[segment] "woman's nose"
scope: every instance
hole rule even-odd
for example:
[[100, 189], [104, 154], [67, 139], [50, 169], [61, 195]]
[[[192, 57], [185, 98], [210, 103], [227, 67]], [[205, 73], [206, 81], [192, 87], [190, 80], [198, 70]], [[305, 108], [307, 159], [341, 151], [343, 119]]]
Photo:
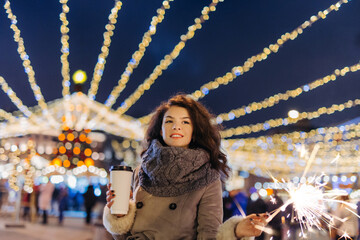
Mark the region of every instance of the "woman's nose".
[[177, 124], [173, 124], [172, 129], [175, 130], [180, 130], [180, 126]]

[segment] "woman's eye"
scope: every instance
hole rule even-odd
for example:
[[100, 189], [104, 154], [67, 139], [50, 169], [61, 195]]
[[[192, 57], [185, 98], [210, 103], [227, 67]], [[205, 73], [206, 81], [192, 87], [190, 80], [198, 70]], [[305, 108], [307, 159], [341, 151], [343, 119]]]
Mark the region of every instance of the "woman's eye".
[[183, 121], [184, 124], [189, 124], [191, 123], [187, 121]]
[[165, 123], [172, 123], [172, 121], [170, 120], [166, 120]]

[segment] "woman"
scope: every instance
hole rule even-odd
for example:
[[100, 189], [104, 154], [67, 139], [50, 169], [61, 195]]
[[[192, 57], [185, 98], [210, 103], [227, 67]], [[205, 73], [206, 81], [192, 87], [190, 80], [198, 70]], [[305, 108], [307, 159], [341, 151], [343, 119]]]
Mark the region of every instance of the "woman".
[[184, 95], [176, 95], [167, 102], [160, 105], [156, 110], [151, 120], [145, 136], [146, 148], [142, 154], [142, 165], [134, 171], [133, 192], [133, 201], [131, 201], [128, 215], [111, 215], [109, 208], [113, 205], [112, 200], [116, 193], [110, 189], [107, 193], [107, 204], [104, 210], [104, 225], [111, 234], [117, 239], [203, 239], [234, 239], [258, 235], [262, 232], [255, 227], [266, 222], [263, 215], [251, 215], [243, 219], [239, 217], [234, 217], [222, 224], [222, 188], [220, 176], [228, 176], [227, 160], [225, 154], [221, 152], [220, 147], [221, 138], [217, 126], [213, 125], [210, 120], [212, 117], [203, 105]]

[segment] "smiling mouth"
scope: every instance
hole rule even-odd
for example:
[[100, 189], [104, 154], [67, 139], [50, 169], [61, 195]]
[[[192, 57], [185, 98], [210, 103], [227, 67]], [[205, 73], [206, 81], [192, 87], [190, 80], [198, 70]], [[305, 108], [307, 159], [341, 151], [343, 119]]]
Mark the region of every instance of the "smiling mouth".
[[171, 134], [170, 137], [173, 138], [180, 138], [184, 136], [180, 134], [179, 134]]

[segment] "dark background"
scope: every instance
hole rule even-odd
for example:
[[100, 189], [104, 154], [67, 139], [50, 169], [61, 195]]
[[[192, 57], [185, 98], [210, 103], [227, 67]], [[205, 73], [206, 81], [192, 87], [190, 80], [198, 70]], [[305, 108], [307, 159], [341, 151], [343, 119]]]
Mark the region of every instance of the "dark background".
[[[126, 114], [139, 118], [149, 113], [161, 102], [177, 92], [192, 93], [202, 85], [230, 71], [235, 66], [243, 65], [247, 58], [262, 52], [263, 48], [273, 44], [282, 34], [292, 31], [312, 16], [337, 2], [327, 0], [226, 0], [217, 4], [217, 10], [210, 13], [210, 19], [203, 24], [203, 28], [196, 31], [194, 38], [187, 41], [186, 46], [168, 69], [157, 79], [155, 83]], [[326, 19], [317, 21], [294, 40], [286, 43], [279, 49], [278, 53], [272, 54], [264, 61], [256, 63], [255, 67], [229, 84], [212, 91], [201, 101], [216, 115], [287, 90], [296, 88], [332, 73], [337, 68], [342, 68], [359, 62], [360, 52], [360, 2], [353, 0], [328, 15]], [[37, 82], [47, 102], [62, 97], [60, 22], [61, 4], [57, 1], [33, 0], [11, 1], [12, 12], [17, 16], [18, 26], [25, 43], [25, 49], [29, 56], [34, 69]], [[133, 0], [123, 2], [110, 47], [110, 52], [97, 96], [95, 100], [104, 103], [141, 41], [143, 33], [147, 31], [152, 17], [156, 15], [156, 9], [161, 6], [162, 0]], [[84, 89], [87, 93], [103, 40], [103, 35], [110, 11], [115, 1], [71, 0], [67, 3], [71, 11], [67, 15], [70, 30], [69, 34], [70, 53], [69, 58], [71, 75], [78, 69], [85, 70], [88, 76]], [[158, 25], [157, 31], [140, 64], [131, 77], [126, 89], [122, 93], [113, 107], [115, 109], [138, 87], [166, 54], [170, 53], [196, 17], [200, 17], [202, 8], [211, 1], [175, 0], [166, 12], [164, 21]], [[360, 97], [360, 72], [350, 73], [336, 81], [275, 106], [223, 124], [226, 127], [262, 122], [272, 118], [285, 117], [290, 109], [301, 111], [313, 111], [323, 106], [327, 107]], [[13, 34], [4, 9], [0, 9], [0, 74], [28, 107], [33, 106], [37, 104], [22, 66], [22, 62], [17, 52], [17, 45], [13, 40]], [[312, 120], [310, 124], [315, 127], [336, 125], [358, 117], [360, 108], [356, 107], [342, 112]], [[6, 94], [0, 91], [0, 108], [11, 112], [17, 110]]]

